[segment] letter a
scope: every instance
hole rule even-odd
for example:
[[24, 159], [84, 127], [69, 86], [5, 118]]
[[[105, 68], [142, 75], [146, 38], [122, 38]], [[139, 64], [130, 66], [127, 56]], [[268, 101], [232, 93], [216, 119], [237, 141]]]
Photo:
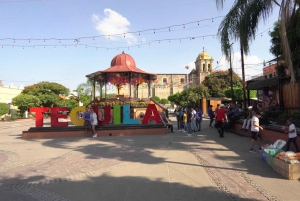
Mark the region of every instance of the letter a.
[[[147, 123], [151, 120], [156, 121], [157, 124], [161, 124], [162, 122], [161, 118], [157, 110], [155, 105], [153, 104], [149, 104], [146, 110], [146, 112], [143, 119], [142, 124], [149, 124]], [[151, 115], [152, 114], [154, 115]]]

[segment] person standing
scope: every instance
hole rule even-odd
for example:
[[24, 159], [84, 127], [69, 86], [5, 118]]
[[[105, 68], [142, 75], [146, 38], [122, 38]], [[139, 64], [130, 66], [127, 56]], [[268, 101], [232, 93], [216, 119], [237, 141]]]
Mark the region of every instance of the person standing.
[[210, 118], [210, 122], [209, 126], [212, 127], [212, 124], [214, 120], [214, 114], [212, 109], [213, 107], [211, 104], [208, 109], [208, 115]]
[[293, 121], [291, 118], [287, 120], [287, 126], [288, 126], [286, 131], [284, 132], [289, 134], [289, 138], [286, 144], [285, 152], [289, 151], [290, 148], [290, 144], [293, 143], [296, 149], [296, 152], [299, 152], [299, 148], [297, 144], [297, 134], [295, 124], [294, 126]]
[[84, 125], [86, 136], [87, 137], [89, 137], [88, 132], [91, 128], [91, 123], [90, 108], [88, 107], [86, 107], [86, 110], [84, 114], [83, 115], [84, 121]]
[[251, 126], [251, 138], [252, 138], [250, 146], [250, 151], [248, 151], [252, 153], [256, 153], [256, 152], [253, 147], [254, 147], [254, 143], [256, 142], [259, 148], [259, 152], [261, 149], [260, 143], [261, 137], [259, 133], [260, 130], [263, 130], [263, 126], [262, 128], [259, 124], [259, 118], [261, 117], [261, 113], [258, 111], [254, 112], [256, 113], [253, 112], [253, 114]]
[[224, 122], [227, 122], [228, 121], [226, 113], [225, 106], [224, 104], [221, 104], [220, 107], [217, 112], [216, 117], [216, 124], [215, 126], [217, 129], [220, 137], [223, 138], [224, 136]]
[[191, 108], [191, 115], [192, 113], [191, 123], [192, 131], [195, 132], [198, 130], [197, 127], [196, 122], [197, 116], [197, 112], [193, 109], [195, 108]]
[[214, 112], [214, 116], [215, 114], [214, 118], [216, 119], [216, 117], [218, 109], [220, 109], [220, 104], [217, 104], [217, 106]]
[[93, 109], [91, 109], [91, 113], [90, 118], [91, 116], [91, 124], [93, 137], [92, 135], [93, 139], [94, 138], [98, 136], [98, 135], [95, 130], [95, 127], [98, 123], [97, 116]]
[[187, 110], [187, 129], [188, 131], [187, 136], [192, 136], [192, 125], [191, 127], [192, 115], [191, 110], [189, 107]]
[[183, 129], [183, 111], [181, 108], [179, 111], [179, 131], [182, 131]]
[[176, 117], [177, 125], [177, 129], [180, 130], [180, 117], [179, 119], [180, 109], [178, 108], [176, 108], [174, 112]]
[[201, 109], [197, 109], [197, 113], [196, 124], [199, 132], [200, 131], [201, 131], [202, 115], [202, 113]]
[[185, 109], [183, 112], [183, 132], [186, 133], [187, 133], [187, 113]]

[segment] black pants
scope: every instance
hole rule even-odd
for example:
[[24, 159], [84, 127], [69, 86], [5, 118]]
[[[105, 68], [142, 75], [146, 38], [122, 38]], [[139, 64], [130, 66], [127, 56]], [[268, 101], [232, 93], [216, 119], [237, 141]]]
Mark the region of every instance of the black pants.
[[296, 152], [299, 152], [299, 148], [297, 144], [297, 137], [293, 138], [289, 138], [286, 144], [286, 146], [285, 151], [289, 151], [290, 147], [290, 144], [293, 143], [296, 149]]
[[168, 123], [166, 123], [166, 125], [169, 129], [170, 127], [171, 132], [173, 132], [173, 125]]
[[177, 124], [177, 128], [180, 129], [180, 120], [179, 116], [176, 116]]
[[214, 120], [214, 117], [212, 115], [210, 118], [210, 122], [209, 126], [211, 126]]
[[221, 138], [222, 137], [224, 136], [224, 122], [222, 121], [216, 121], [216, 125], [215, 126], [218, 130]]

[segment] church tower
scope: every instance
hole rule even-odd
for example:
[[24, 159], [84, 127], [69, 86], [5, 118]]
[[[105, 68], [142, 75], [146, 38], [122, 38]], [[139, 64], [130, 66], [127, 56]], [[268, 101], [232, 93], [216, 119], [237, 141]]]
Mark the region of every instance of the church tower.
[[208, 75], [214, 70], [213, 61], [214, 61], [212, 57], [206, 52], [204, 51], [204, 47], [203, 50], [198, 56], [195, 62], [195, 66], [194, 77], [192, 74], [193, 85], [197, 85], [202, 83], [207, 75]]

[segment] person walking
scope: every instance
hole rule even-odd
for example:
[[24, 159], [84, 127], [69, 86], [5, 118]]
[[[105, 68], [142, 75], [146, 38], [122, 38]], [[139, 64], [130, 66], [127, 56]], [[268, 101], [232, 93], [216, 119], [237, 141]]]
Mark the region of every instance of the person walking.
[[224, 136], [224, 122], [227, 122], [228, 121], [226, 113], [225, 106], [224, 104], [221, 104], [220, 107], [217, 112], [216, 117], [216, 124], [215, 126], [217, 129], [220, 137], [223, 138]]
[[84, 125], [86, 137], [89, 137], [88, 132], [91, 128], [91, 123], [90, 108], [88, 107], [86, 107], [86, 110], [83, 115], [84, 121]]
[[213, 107], [211, 104], [208, 109], [208, 115], [210, 118], [210, 122], [209, 126], [212, 127], [212, 124], [214, 120], [214, 114], [212, 109]]
[[98, 123], [97, 116], [93, 109], [91, 109], [91, 113], [90, 117], [91, 121], [92, 132], [93, 136], [92, 137], [94, 138], [98, 136], [98, 135], [95, 130], [95, 127]]
[[289, 137], [288, 142], [287, 140], [286, 145], [285, 152], [289, 151], [290, 147], [290, 144], [293, 143], [295, 147], [297, 153], [298, 151], [299, 153], [299, 148], [297, 144], [297, 134], [295, 124], [294, 126], [293, 121], [291, 118], [287, 120], [287, 124], [288, 128], [287, 126], [285, 133], [288, 133]]
[[253, 114], [251, 126], [251, 137], [252, 139], [250, 145], [250, 151], [248, 151], [252, 153], [256, 153], [256, 152], [253, 147], [254, 147], [254, 143], [256, 142], [259, 148], [259, 152], [261, 149], [260, 143], [261, 137], [259, 133], [260, 130], [263, 130], [263, 126], [262, 128], [259, 124], [259, 118], [261, 117], [261, 113], [259, 111], [255, 111], [255, 114], [253, 111]]

